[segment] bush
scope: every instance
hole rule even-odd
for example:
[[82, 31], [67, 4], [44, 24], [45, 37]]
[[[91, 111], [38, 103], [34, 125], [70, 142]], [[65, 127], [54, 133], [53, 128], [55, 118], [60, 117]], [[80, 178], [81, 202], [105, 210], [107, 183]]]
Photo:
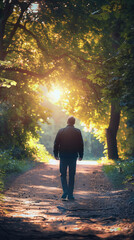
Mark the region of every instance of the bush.
[[21, 160], [21, 161], [14, 158], [13, 159], [12, 152], [13, 151], [7, 150], [3, 151], [1, 151], [0, 154], [0, 171], [4, 172], [2, 173], [4, 174], [14, 172], [21, 172], [26, 170], [29, 165], [29, 162], [25, 160]]
[[21, 147], [16, 146], [12, 148], [11, 151], [12, 157], [19, 160], [20, 159], [22, 159], [28, 157], [28, 153], [27, 150], [25, 150]]
[[106, 174], [114, 185], [114, 186], [118, 188], [119, 187], [124, 184], [128, 182], [128, 180], [132, 179], [132, 178], [134, 175], [134, 159], [129, 159], [127, 160], [122, 160], [114, 162], [110, 164], [105, 164], [103, 167], [103, 169]]
[[3, 191], [4, 187], [4, 173], [1, 169], [0, 172], [0, 200], [3, 196], [1, 193]]
[[47, 151], [45, 146], [42, 144], [38, 143], [38, 140], [31, 138], [28, 142], [26, 146], [26, 150], [29, 155], [29, 156], [33, 157], [36, 161], [43, 162], [47, 162], [52, 158], [51, 154]]
[[[4, 182], [6, 178], [6, 176], [10, 174], [11, 173], [19, 173], [24, 172], [35, 166], [36, 162], [48, 162], [52, 157], [46, 149], [44, 145], [40, 144], [38, 144], [37, 140], [32, 138], [29, 138], [29, 141], [23, 146], [15, 146], [11, 147], [10, 145], [9, 149], [3, 150], [2, 148], [0, 151], [0, 192], [2, 192], [4, 188]], [[1, 199], [1, 194], [0, 197]]]

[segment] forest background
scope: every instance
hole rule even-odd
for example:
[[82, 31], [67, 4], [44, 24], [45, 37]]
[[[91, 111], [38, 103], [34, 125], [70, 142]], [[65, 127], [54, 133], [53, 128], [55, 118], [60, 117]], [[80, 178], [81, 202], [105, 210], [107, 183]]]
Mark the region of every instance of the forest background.
[[[133, 175], [132, 168], [134, 164], [134, 95], [134, 86], [133, 82], [134, 68], [134, 4], [132, 0], [111, 0], [107, 1], [91, 0], [82, 1], [82, 0], [55, 1], [51, 0], [45, 1], [25, 0], [27, 1], [15, 0], [1, 0], [0, 5], [0, 116], [0, 156], [1, 176], [13, 171], [18, 171], [29, 165], [29, 159], [35, 159], [39, 161], [50, 157], [44, 146], [38, 143], [41, 124], [48, 123], [52, 113], [52, 108], [44, 104], [44, 95], [40, 87], [45, 85], [50, 92], [57, 88], [61, 93], [60, 107], [68, 114], [74, 115], [78, 119], [85, 125], [87, 130], [91, 131], [94, 135], [104, 146], [105, 151], [103, 161], [112, 160], [112, 169], [116, 170], [121, 169], [126, 177], [130, 179]], [[95, 140], [94, 146], [99, 143]]]

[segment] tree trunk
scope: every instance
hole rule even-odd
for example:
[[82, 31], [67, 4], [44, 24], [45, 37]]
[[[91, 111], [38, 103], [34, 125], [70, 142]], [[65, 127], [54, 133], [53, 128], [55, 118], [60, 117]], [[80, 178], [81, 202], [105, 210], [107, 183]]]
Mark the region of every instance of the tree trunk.
[[108, 158], [111, 159], [116, 160], [118, 159], [118, 155], [117, 140], [116, 138], [118, 129], [119, 128], [120, 116], [120, 111], [119, 107], [118, 102], [113, 101], [111, 104], [111, 116], [109, 126], [106, 132], [107, 142], [108, 154]]

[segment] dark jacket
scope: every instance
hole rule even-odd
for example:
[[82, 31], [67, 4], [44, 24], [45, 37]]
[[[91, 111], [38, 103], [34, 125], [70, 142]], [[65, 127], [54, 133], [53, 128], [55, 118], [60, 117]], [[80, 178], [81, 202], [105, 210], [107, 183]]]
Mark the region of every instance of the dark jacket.
[[83, 141], [82, 137], [81, 132], [80, 130], [71, 125], [68, 125], [68, 126], [59, 130], [55, 139], [54, 144], [54, 154], [55, 158], [59, 156], [62, 157], [71, 157], [77, 158], [78, 156], [81, 158], [83, 158]]

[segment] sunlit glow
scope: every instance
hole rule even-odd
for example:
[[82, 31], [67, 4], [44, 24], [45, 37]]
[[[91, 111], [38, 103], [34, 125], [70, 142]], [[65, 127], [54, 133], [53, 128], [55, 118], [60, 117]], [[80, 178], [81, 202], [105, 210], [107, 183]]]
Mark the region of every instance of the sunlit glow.
[[90, 122], [90, 126], [86, 126], [85, 123], [81, 122], [81, 126], [85, 127], [83, 129], [84, 132], [92, 132], [93, 128]]
[[[89, 160], [84, 160], [80, 161], [77, 161], [77, 164], [80, 165], [99, 165], [99, 163], [97, 161], [93, 160], [87, 161]], [[54, 165], [58, 165], [59, 161], [54, 159], [50, 159], [49, 163], [48, 164]]]
[[58, 163], [58, 161], [54, 159], [50, 159], [48, 164], [55, 165], [59, 164]]
[[52, 90], [47, 94], [48, 98], [52, 103], [56, 103], [60, 100], [61, 94], [61, 90], [59, 89], [56, 89]]
[[38, 3], [33, 3], [32, 2], [31, 7], [32, 12], [37, 13], [38, 11], [38, 7], [39, 7]]

